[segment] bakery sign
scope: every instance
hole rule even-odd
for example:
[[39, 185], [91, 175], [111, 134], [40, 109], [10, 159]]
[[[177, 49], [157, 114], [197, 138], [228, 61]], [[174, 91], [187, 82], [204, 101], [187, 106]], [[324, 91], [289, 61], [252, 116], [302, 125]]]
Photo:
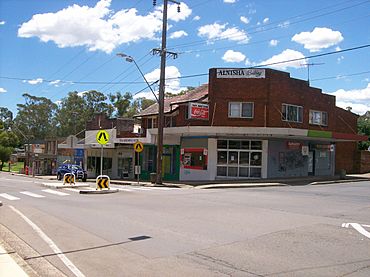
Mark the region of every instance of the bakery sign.
[[236, 69], [232, 69], [219, 68], [221, 69], [217, 69], [217, 78], [265, 78], [265, 69], [240, 69], [242, 68]]
[[209, 116], [209, 108], [208, 104], [194, 103], [189, 103], [189, 110], [188, 115], [189, 113], [189, 119], [199, 119], [208, 120]]

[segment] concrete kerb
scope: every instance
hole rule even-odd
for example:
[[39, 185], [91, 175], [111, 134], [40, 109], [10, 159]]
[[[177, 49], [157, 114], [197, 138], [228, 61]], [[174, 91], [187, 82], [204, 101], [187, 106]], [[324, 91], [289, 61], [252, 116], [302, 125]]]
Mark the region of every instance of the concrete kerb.
[[101, 189], [91, 190], [80, 190], [79, 193], [82, 194], [106, 194], [115, 193], [119, 191], [119, 189], [113, 189], [109, 188], [111, 189], [103, 189], [99, 190]]

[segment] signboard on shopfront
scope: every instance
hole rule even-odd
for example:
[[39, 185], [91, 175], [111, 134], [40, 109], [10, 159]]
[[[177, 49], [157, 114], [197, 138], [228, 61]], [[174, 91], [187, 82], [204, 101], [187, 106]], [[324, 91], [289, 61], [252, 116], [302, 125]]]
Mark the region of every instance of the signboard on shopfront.
[[219, 68], [221, 69], [217, 69], [216, 77], [219, 78], [265, 78], [265, 69], [250, 69], [232, 68], [228, 68], [230, 69], [224, 68]]
[[194, 103], [189, 103], [189, 110], [188, 115], [189, 113], [189, 119], [197, 119], [208, 120], [209, 116], [209, 108], [208, 104]]

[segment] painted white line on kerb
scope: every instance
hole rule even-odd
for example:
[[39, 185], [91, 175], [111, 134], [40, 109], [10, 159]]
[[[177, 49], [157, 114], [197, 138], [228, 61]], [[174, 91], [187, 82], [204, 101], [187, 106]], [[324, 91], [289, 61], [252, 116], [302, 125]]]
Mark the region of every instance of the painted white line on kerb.
[[34, 224], [31, 220], [18, 210], [12, 206], [8, 206], [27, 222], [32, 228], [49, 246], [53, 251], [61, 260], [71, 271], [75, 276], [79, 277], [83, 277], [85, 276], [69, 259], [65, 256], [59, 248], [35, 223]]
[[45, 196], [34, 193], [27, 191], [22, 191], [24, 192], [19, 192], [22, 194], [37, 198], [41, 198], [45, 197]]
[[9, 200], [13, 201], [15, 200], [19, 200], [20, 198], [10, 195], [6, 193], [2, 193], [1, 192], [0, 197], [2, 197]]
[[44, 189], [46, 190], [41, 190], [47, 193], [53, 194], [61, 196], [66, 196], [70, 195], [70, 194], [62, 192], [49, 189]]

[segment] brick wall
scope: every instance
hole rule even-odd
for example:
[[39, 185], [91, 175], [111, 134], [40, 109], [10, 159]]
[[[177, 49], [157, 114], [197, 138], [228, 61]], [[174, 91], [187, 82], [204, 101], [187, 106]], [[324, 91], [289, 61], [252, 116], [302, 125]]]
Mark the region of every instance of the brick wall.
[[368, 151], [359, 151], [359, 158], [360, 156], [359, 163], [360, 167], [359, 169], [359, 173], [370, 173], [370, 152]]
[[357, 143], [355, 142], [340, 142], [336, 143], [336, 159], [335, 164], [336, 174], [339, 174], [342, 169], [346, 170], [347, 173], [358, 173], [359, 171], [358, 164], [359, 166], [357, 153], [358, 153], [357, 147]]

